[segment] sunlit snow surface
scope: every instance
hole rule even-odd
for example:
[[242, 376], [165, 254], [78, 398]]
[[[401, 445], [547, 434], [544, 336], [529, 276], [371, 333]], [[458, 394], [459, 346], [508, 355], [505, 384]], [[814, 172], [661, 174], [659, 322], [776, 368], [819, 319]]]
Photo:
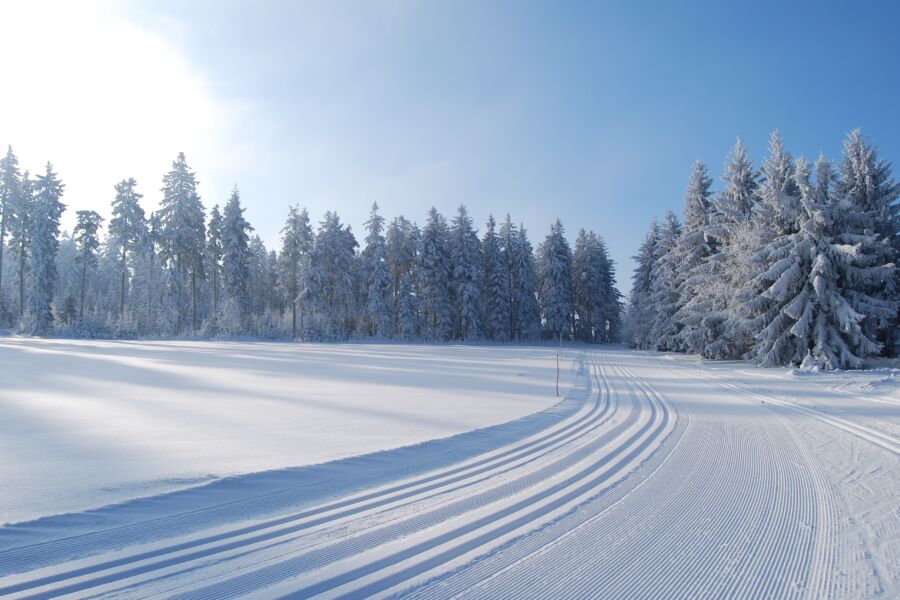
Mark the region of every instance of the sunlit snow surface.
[[[397, 345], [79, 341], [0, 338], [0, 524], [85, 509], [228, 475], [310, 464], [420, 442], [506, 421], [546, 408], [555, 402], [555, 349]], [[570, 372], [562, 385], [572, 385]]]
[[551, 347], [80, 342], [0, 338], [1, 497], [7, 521], [43, 518], [0, 526], [0, 596], [231, 597], [237, 596], [482, 598], [899, 597], [900, 587], [900, 372], [889, 367], [862, 373], [810, 373], [603, 347], [574, 346], [563, 351], [563, 399], [555, 399], [555, 349]]

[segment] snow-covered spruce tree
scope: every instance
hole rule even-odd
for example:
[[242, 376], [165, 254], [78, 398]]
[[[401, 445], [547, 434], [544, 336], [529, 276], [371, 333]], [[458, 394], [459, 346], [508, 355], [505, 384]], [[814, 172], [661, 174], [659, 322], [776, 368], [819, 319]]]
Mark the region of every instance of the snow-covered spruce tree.
[[[299, 333], [304, 330], [304, 311], [300, 299], [301, 291], [304, 286], [309, 268], [309, 260], [314, 240], [307, 210], [292, 206], [289, 210], [288, 218], [282, 230], [282, 249], [279, 256], [278, 275], [279, 284], [291, 308], [291, 331], [292, 339], [297, 339]], [[300, 315], [299, 330], [297, 315], [300, 304]]]
[[515, 328], [511, 333], [512, 339], [523, 340], [533, 340], [539, 337], [541, 330], [541, 308], [539, 302], [539, 280], [534, 252], [525, 227], [520, 223], [517, 240], [514, 267], [512, 279], [513, 287], [511, 292], [512, 304], [517, 307], [515, 323]]
[[50, 307], [54, 297], [57, 274], [55, 261], [59, 246], [58, 238], [60, 219], [65, 207], [60, 200], [65, 186], [52, 170], [52, 166], [48, 161], [44, 174], [37, 176], [34, 186], [34, 209], [30, 227], [29, 257], [30, 261], [30, 281], [28, 301], [31, 332], [41, 336], [51, 328], [53, 317]]
[[[416, 256], [418, 241], [418, 232], [417, 227], [402, 216], [394, 218], [386, 229], [386, 260], [389, 272], [390, 286], [390, 302], [394, 331], [399, 332], [401, 328], [400, 319], [400, 310], [403, 280], [407, 278], [414, 279], [416, 264]], [[412, 283], [409, 290], [412, 291]]]
[[719, 251], [719, 236], [712, 229], [715, 220], [711, 189], [712, 181], [704, 164], [698, 161], [694, 164], [691, 178], [684, 195], [684, 228], [675, 248], [675, 263], [679, 271], [678, 308], [674, 317], [678, 333], [675, 345], [678, 350], [694, 353], [702, 353], [709, 340], [703, 321], [708, 312], [709, 295], [705, 289], [707, 275], [714, 264], [711, 257]]
[[657, 254], [656, 249], [660, 234], [658, 222], [654, 219], [636, 256], [632, 257], [636, 264], [632, 279], [632, 285], [629, 306], [627, 314], [627, 336], [631, 346], [641, 349], [648, 349], [654, 346], [650, 337], [650, 330], [656, 314], [653, 306], [651, 297], [653, 286], [652, 273]]
[[310, 286], [313, 303], [316, 307], [321, 319], [320, 334], [328, 338], [348, 337], [353, 329], [353, 275], [355, 263], [355, 250], [357, 243], [350, 229], [341, 224], [338, 215], [328, 210], [319, 226], [311, 258], [312, 268]]
[[366, 233], [366, 246], [361, 255], [362, 267], [361, 272], [363, 299], [363, 331], [365, 335], [381, 338], [387, 337], [392, 333], [393, 321], [391, 310], [391, 284], [387, 261], [387, 247], [384, 235], [384, 219], [378, 212], [378, 203], [373, 203], [369, 218], [365, 223]]
[[77, 222], [73, 232], [77, 250], [75, 262], [80, 268], [80, 287], [79, 320], [83, 321], [88, 268], [95, 268], [98, 263], [97, 251], [100, 247], [100, 240], [98, 235], [103, 219], [96, 211], [81, 210], [76, 212]]
[[450, 278], [449, 291], [453, 308], [453, 329], [452, 338], [470, 340], [480, 338], [482, 333], [481, 317], [482, 307], [481, 294], [482, 264], [480, 243], [473, 222], [464, 205], [459, 205], [457, 215], [453, 218], [448, 239], [449, 274]]
[[493, 340], [504, 341], [510, 339], [510, 280], [509, 265], [503, 254], [503, 244], [509, 244], [513, 233], [507, 226], [506, 239], [501, 238], [496, 231], [496, 222], [491, 214], [486, 225], [486, 229], [481, 244], [483, 263], [481, 282], [481, 288], [484, 310], [484, 324], [486, 337]]
[[656, 247], [656, 255], [651, 274], [650, 301], [654, 309], [654, 317], [650, 327], [649, 337], [652, 348], [663, 351], [676, 350], [678, 346], [677, 339], [679, 328], [675, 318], [680, 300], [678, 293], [680, 282], [679, 266], [675, 250], [682, 233], [682, 226], [679, 220], [671, 211], [667, 211], [662, 224], [659, 229], [659, 237]]
[[417, 255], [418, 294], [423, 323], [423, 336], [430, 340], [449, 340], [453, 330], [453, 313], [450, 298], [448, 282], [450, 273], [448, 245], [449, 232], [445, 219], [433, 206], [429, 211], [426, 224], [421, 233]]
[[507, 214], [504, 223], [500, 226], [498, 242], [500, 246], [500, 260], [505, 277], [502, 294], [506, 302], [504, 309], [506, 321], [506, 330], [508, 339], [515, 339], [520, 317], [520, 309], [516, 292], [515, 270], [520, 250], [518, 242], [518, 231], [509, 214]]
[[878, 235], [849, 233], [844, 216], [849, 208], [840, 196], [832, 196], [828, 186], [834, 175], [828, 162], [821, 157], [816, 166], [816, 186], [810, 182], [809, 166], [804, 159], [797, 162], [796, 176], [801, 209], [796, 232], [784, 236], [773, 249], [783, 255], [767, 279], [772, 283], [762, 294], [777, 304], [778, 309], [774, 317], [758, 335], [753, 357], [763, 365], [801, 364], [806, 367], [830, 369], [860, 367], [864, 357], [879, 353], [882, 344], [866, 335], [865, 320], [883, 316], [897, 308], [861, 291], [871, 277], [886, 278], [893, 275], [894, 266], [876, 261], [862, 249], [866, 245], [879, 243]]
[[[835, 193], [846, 212], [844, 216], [847, 241], [853, 241], [855, 235], [869, 236], [867, 232], [873, 233], [877, 241], [870, 240], [858, 250], [870, 256], [866, 260], [874, 264], [896, 264], [900, 256], [900, 184], [893, 180], [891, 164], [878, 158], [876, 146], [864, 138], [859, 130], [853, 130], [844, 142], [843, 158], [839, 166], [840, 179]], [[900, 347], [900, 316], [895, 312], [887, 318], [873, 315], [864, 322], [865, 334], [884, 343], [884, 353], [890, 356], [896, 356]], [[875, 276], [869, 278], [861, 291], [880, 301], [897, 303], [900, 295], [900, 274], [896, 270], [893, 276], [885, 280]]]
[[21, 179], [18, 164], [18, 160], [13, 151], [12, 147], [8, 146], [7, 154], [0, 161], [0, 319], [3, 319], [5, 311], [5, 298], [3, 284], [3, 262], [6, 234], [14, 217], [15, 209], [19, 202]]
[[551, 231], [539, 247], [538, 251], [539, 257], [538, 262], [540, 281], [540, 299], [545, 329], [549, 331], [553, 337], [561, 339], [571, 337], [573, 330], [574, 312], [572, 284], [572, 254], [561, 221], [557, 220], [551, 227]]
[[749, 349], [745, 346], [746, 338], [735, 335], [733, 315], [736, 309], [735, 280], [741, 277], [739, 271], [744, 259], [754, 246], [750, 218], [758, 201], [759, 176], [748, 156], [746, 149], [739, 138], [726, 165], [724, 177], [725, 188], [714, 201], [715, 211], [712, 216], [708, 235], [716, 239], [720, 251], [709, 258], [698, 301], [707, 311], [700, 324], [708, 341], [702, 351], [706, 357], [719, 359], [738, 358]]
[[128, 258], [130, 253], [134, 254], [139, 248], [147, 233], [147, 225], [144, 211], [140, 204], [141, 194], [136, 191], [136, 181], [132, 177], [121, 181], [115, 185], [116, 195], [112, 203], [112, 216], [110, 220], [108, 231], [108, 246], [116, 251], [119, 257], [119, 309], [118, 318], [121, 325], [125, 315], [126, 299], [126, 286], [129, 273]]
[[602, 302], [602, 285], [599, 260], [597, 255], [596, 236], [593, 232], [589, 233], [582, 227], [577, 236], [573, 253], [573, 300], [576, 317], [575, 338], [587, 342], [594, 342], [599, 331], [599, 325], [603, 311]]
[[784, 148], [784, 144], [779, 132], [774, 131], [770, 139], [770, 154], [764, 162], [760, 173], [759, 200], [747, 226], [737, 240], [745, 243], [733, 245], [739, 249], [731, 263], [731, 276], [735, 291], [730, 312], [729, 335], [738, 350], [747, 349], [748, 356], [766, 364], [784, 364], [779, 341], [771, 338], [759, 340], [762, 331], [767, 336], [775, 335], [785, 340], [785, 331], [777, 331], [782, 305], [786, 300], [784, 293], [774, 290], [772, 285], [782, 285], [798, 274], [797, 256], [790, 256], [796, 242], [793, 236], [799, 231], [802, 207], [793, 158]]
[[207, 227], [207, 240], [205, 256], [207, 264], [206, 271], [212, 298], [212, 312], [211, 321], [208, 327], [209, 333], [213, 335], [217, 334], [217, 322], [220, 305], [223, 278], [222, 267], [222, 262], [224, 254], [223, 231], [223, 218], [217, 204], [212, 207]]
[[26, 288], [27, 282], [29, 250], [31, 238], [31, 229], [34, 213], [34, 195], [32, 181], [27, 170], [22, 175], [18, 195], [13, 197], [14, 201], [11, 214], [7, 215], [8, 241], [9, 259], [15, 262], [18, 316], [20, 321], [24, 318], [26, 303]]
[[605, 240], [597, 234], [596, 239], [597, 255], [599, 262], [599, 269], [601, 276], [601, 294], [602, 312], [600, 326], [603, 336], [596, 341], [608, 343], [620, 341], [622, 333], [622, 317], [624, 311], [621, 292], [617, 289], [615, 263], [609, 256]]
[[418, 299], [414, 293], [412, 284], [413, 276], [410, 272], [403, 276], [400, 287], [400, 291], [396, 301], [398, 318], [399, 325], [397, 331], [401, 339], [409, 340], [418, 336], [420, 327], [419, 322], [419, 303]]
[[248, 318], [251, 311], [250, 278], [250, 267], [249, 232], [253, 229], [243, 216], [245, 209], [241, 207], [239, 191], [235, 186], [224, 208], [222, 220], [222, 263], [223, 285], [226, 301], [231, 303], [236, 314], [229, 315], [233, 322], [229, 323], [230, 333], [241, 334], [246, 332], [248, 325]]
[[[179, 153], [170, 170], [163, 179], [163, 197], [158, 211], [161, 228], [161, 258], [167, 266], [176, 272], [174, 296], [178, 306], [173, 323], [173, 332], [179, 336], [189, 305], [192, 332], [196, 332], [198, 323], [198, 280], [203, 278], [203, 257], [205, 246], [205, 216], [204, 209], [197, 191], [197, 183], [195, 175], [188, 166], [183, 153]], [[185, 302], [185, 289], [190, 278], [190, 298]]]

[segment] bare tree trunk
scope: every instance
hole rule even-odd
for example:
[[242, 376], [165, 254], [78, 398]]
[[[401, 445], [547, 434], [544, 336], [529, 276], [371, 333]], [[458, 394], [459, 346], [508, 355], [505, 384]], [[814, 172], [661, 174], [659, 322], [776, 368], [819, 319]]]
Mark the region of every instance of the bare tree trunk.
[[19, 314], [20, 318], [24, 316], [25, 290], [25, 280], [24, 276], [25, 270], [25, 245], [23, 241], [20, 246], [18, 275], [19, 283]]
[[80, 302], [79, 317], [79, 321], [83, 321], [83, 316], [85, 299], [86, 279], [86, 270], [87, 264], [83, 262], [82, 269], [81, 285]]
[[196, 277], [195, 270], [192, 268], [191, 275], [192, 299], [192, 332], [196, 334], [197, 328], [197, 321], [196, 298], [197, 297], [196, 290]]
[[121, 281], [120, 290], [120, 324], [124, 317], [125, 294], [126, 274], [127, 270], [125, 262], [126, 260], [126, 250], [123, 244], [122, 265]]

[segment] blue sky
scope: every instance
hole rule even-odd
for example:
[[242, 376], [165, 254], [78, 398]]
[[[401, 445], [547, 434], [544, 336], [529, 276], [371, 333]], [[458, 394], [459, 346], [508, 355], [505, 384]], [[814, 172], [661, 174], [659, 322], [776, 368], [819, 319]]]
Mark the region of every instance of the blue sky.
[[[201, 180], [205, 204], [224, 203], [233, 184], [239, 184], [249, 220], [268, 244], [275, 244], [289, 203], [307, 206], [316, 222], [326, 209], [335, 209], [357, 234], [373, 200], [389, 218], [400, 213], [420, 223], [432, 204], [449, 217], [464, 202], [480, 225], [491, 212], [525, 222], [536, 244], [558, 215], [572, 238], [581, 226], [603, 234], [619, 267], [620, 288], [628, 289], [632, 256], [651, 218], [680, 207], [693, 160], [704, 160], [717, 181], [735, 137], [741, 135], [757, 162], [763, 158], [769, 133], [778, 127], [794, 154], [838, 158], [845, 133], [860, 126], [892, 163], [900, 156], [898, 4], [887, 2], [786, 3], [776, 2], [359, 2], [169, 2], [98, 4], [74, 14], [53, 17], [77, 31], [67, 45], [57, 37], [42, 44], [74, 57], [89, 37], [97, 47], [85, 59], [72, 62], [73, 90], [85, 79], [106, 82], [80, 92], [89, 121], [95, 128], [68, 132], [63, 124], [37, 137], [28, 134], [46, 126], [46, 116], [20, 117], [8, 129], [19, 137], [0, 141], [24, 145], [28, 166], [52, 159], [68, 183], [70, 207], [107, 209], [114, 181], [136, 173], [150, 207], [158, 200], [159, 179], [177, 152], [184, 149]], [[123, 71], [133, 71], [131, 92], [122, 92]], [[34, 66], [58, 66], [48, 58]]]

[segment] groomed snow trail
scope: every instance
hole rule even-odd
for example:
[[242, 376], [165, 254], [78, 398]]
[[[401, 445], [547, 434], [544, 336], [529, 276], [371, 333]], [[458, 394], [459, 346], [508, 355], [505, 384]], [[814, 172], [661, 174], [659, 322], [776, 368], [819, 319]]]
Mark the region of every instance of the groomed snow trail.
[[[706, 597], [792, 598], [892, 596], [896, 591], [900, 554], [898, 440], [846, 415], [839, 418], [770, 394], [763, 396], [697, 364], [612, 348], [583, 354], [578, 380], [566, 398], [550, 410], [494, 428], [379, 455], [335, 463], [317, 482], [340, 481], [349, 473], [384, 472], [382, 483], [355, 489], [351, 483], [332, 485], [333, 493], [311, 503], [301, 500], [313, 490], [239, 478], [219, 491], [215, 485], [149, 500], [118, 511], [88, 513], [21, 526], [0, 539], [0, 595], [29, 598], [72, 597], [230, 598], [238, 596], [320, 598], [417, 597], [701, 598]], [[868, 499], [848, 494], [840, 479], [858, 471], [882, 477]]]

